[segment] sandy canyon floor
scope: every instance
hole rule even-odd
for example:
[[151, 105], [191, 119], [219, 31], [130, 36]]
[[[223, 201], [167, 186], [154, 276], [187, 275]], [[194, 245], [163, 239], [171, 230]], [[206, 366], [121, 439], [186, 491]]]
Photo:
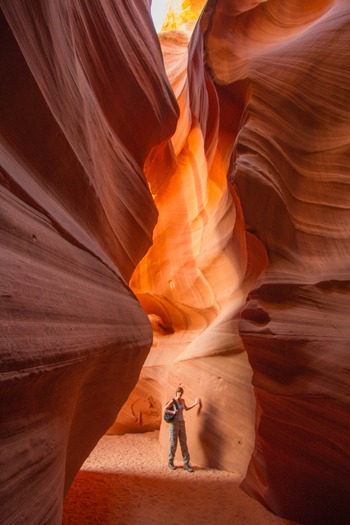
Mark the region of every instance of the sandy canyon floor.
[[167, 466], [167, 457], [162, 457], [158, 441], [158, 432], [142, 434], [131, 434], [120, 436], [104, 436], [84, 464], [77, 476], [65, 500], [63, 519], [63, 525], [208, 525], [293, 525], [293, 522], [276, 517], [257, 502], [246, 495], [239, 487], [239, 481], [234, 473], [193, 466], [195, 470], [193, 474], [184, 471], [180, 462], [176, 471], [170, 471]]

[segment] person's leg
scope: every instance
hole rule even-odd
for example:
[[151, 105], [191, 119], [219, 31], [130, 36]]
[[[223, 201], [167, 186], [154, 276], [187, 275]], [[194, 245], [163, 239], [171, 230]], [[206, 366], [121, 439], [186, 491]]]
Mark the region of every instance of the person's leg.
[[172, 468], [177, 447], [177, 444], [179, 432], [179, 422], [175, 421], [176, 422], [172, 422], [168, 425], [170, 426], [169, 443], [168, 464], [170, 468]]
[[185, 465], [189, 465], [190, 459], [190, 455], [188, 450], [185, 423], [181, 421], [180, 423], [179, 421], [179, 438], [184, 464]]

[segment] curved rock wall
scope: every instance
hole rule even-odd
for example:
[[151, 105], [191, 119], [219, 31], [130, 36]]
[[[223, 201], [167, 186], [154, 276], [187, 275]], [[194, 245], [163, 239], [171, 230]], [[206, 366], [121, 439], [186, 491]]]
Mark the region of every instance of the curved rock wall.
[[148, 15], [148, 2], [118, 3], [105, 0], [91, 2], [79, 1], [59, 2], [11, 0], [2, 2], [1, 30], [1, 274], [0, 417], [0, 522], [4, 525], [23, 523], [60, 523], [63, 496], [86, 457], [111, 424], [136, 382], [152, 341], [151, 325], [127, 283], [137, 263], [149, 247], [157, 213], [142, 169], [144, 160], [154, 145], [168, 138], [175, 129], [178, 109], [163, 68], [159, 43]]
[[76, 0], [57, 1], [2, 0], [1, 41], [2, 78], [1, 83], [1, 302], [0, 463], [1, 523], [59, 523], [63, 496], [86, 456], [109, 426], [112, 433], [159, 429], [166, 458], [167, 428], [161, 424], [161, 408], [181, 382], [188, 403], [200, 395], [203, 405], [186, 416], [190, 449], [194, 463], [237, 471], [244, 480], [242, 487], [278, 515], [306, 523], [346, 523], [349, 515], [349, 380], [348, 376], [349, 242], [349, 79], [348, 42], [350, 10], [345, 0], [211, 0], [191, 36], [192, 25], [160, 36], [162, 51], [149, 15], [150, 1]]
[[[186, 416], [193, 462], [239, 471], [241, 478], [245, 475], [254, 444], [254, 400], [251, 382], [251, 370], [238, 333], [238, 314], [256, 277], [266, 263], [266, 256], [262, 246], [251, 238], [246, 238], [241, 208], [234, 190], [228, 186], [227, 175], [233, 146], [220, 127], [218, 96], [203, 63], [203, 34], [208, 26], [205, 16], [190, 37], [191, 26], [159, 35], [167, 72], [180, 108], [180, 116], [175, 133], [171, 140], [174, 162], [163, 167], [156, 159], [163, 153], [153, 149], [151, 162], [147, 162], [146, 175], [166, 179], [159, 191], [154, 193], [154, 200], [159, 213], [152, 246], [135, 271], [130, 284], [152, 321], [154, 329], [154, 343], [141, 373], [140, 381], [109, 432], [141, 431], [159, 427], [160, 408], [173, 394], [180, 382], [186, 390], [185, 399], [189, 405], [197, 394], [202, 398], [203, 410]], [[168, 427], [161, 425], [161, 439], [165, 457], [168, 440]], [[247, 258], [247, 247], [254, 244], [251, 252], [257, 264], [253, 265]], [[226, 415], [228, 408], [234, 416], [234, 423]], [[237, 113], [244, 107], [237, 103]]]
[[[169, 398], [180, 381], [185, 388], [185, 399], [200, 395], [204, 403], [200, 412], [186, 416], [193, 461], [239, 471], [244, 478], [253, 440], [256, 446], [242, 487], [278, 515], [305, 523], [346, 522], [348, 514], [349, 430], [347, 420], [349, 384], [346, 369], [350, 336], [346, 326], [349, 273], [349, 202], [346, 183], [349, 142], [349, 70], [347, 48], [349, 10], [345, 2], [309, 1], [264, 2], [210, 1], [191, 40], [188, 54], [185, 34], [161, 35], [166, 68], [180, 107], [180, 119], [172, 143], [177, 162], [172, 162], [168, 188], [154, 198], [160, 215], [154, 234], [154, 244], [135, 272], [130, 282], [154, 325], [154, 343], [136, 387], [111, 431], [141, 431], [159, 426], [159, 406]], [[256, 408], [255, 430], [251, 416], [255, 408], [250, 389], [250, 372], [246, 355], [252, 368]], [[220, 188], [220, 199], [211, 206], [212, 183]], [[167, 427], [160, 426], [164, 453], [167, 445]], [[223, 261], [228, 246], [232, 247], [229, 270]], [[225, 185], [227, 174], [239, 197]], [[206, 58], [208, 70], [203, 69], [202, 56]], [[227, 418], [227, 412], [234, 414], [233, 421]], [[249, 286], [248, 301], [243, 308]]]
[[349, 455], [349, 378], [347, 370], [350, 334], [348, 327], [350, 261], [349, 196], [348, 192], [350, 120], [348, 99], [350, 94], [349, 42], [350, 14], [348, 3], [343, 1], [277, 2], [271, 0], [241, 14], [237, 14], [235, 2], [218, 1], [208, 38], [208, 61], [225, 103], [235, 97], [237, 85], [249, 80], [249, 96], [235, 147], [235, 162], [231, 178], [238, 192], [247, 225], [262, 241], [268, 252], [269, 263], [249, 297], [242, 314], [239, 328], [253, 371], [253, 381], [257, 403], [257, 430], [255, 450], [243, 487], [279, 515], [309, 523], [346, 523], [349, 515], [348, 481], [350, 472]]

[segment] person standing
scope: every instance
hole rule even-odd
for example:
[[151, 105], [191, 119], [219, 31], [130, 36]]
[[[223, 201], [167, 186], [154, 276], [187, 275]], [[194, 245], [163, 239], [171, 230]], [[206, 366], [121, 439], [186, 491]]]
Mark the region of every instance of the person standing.
[[184, 399], [182, 398], [184, 391], [182, 387], [178, 387], [176, 391], [176, 397], [168, 402], [165, 406], [163, 410], [164, 413], [175, 414], [174, 418], [170, 423], [170, 436], [168, 460], [168, 465], [171, 470], [175, 470], [174, 461], [178, 440], [180, 445], [184, 463], [184, 469], [189, 472], [194, 472], [190, 464], [190, 455], [188, 450], [185, 423], [183, 415], [184, 410], [190, 410], [201, 403], [198, 397], [191, 406], [187, 406]]

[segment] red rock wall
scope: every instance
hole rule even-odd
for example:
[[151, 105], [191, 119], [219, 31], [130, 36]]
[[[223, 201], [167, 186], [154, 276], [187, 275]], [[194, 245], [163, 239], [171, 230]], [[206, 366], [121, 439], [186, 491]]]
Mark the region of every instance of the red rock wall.
[[[186, 403], [190, 405], [198, 394], [202, 399], [204, 409], [187, 414], [187, 423], [192, 460], [196, 463], [235, 470], [244, 478], [254, 443], [254, 417], [255, 409], [251, 378], [251, 370], [238, 333], [238, 314], [256, 277], [266, 263], [266, 256], [262, 246], [251, 238], [246, 238], [241, 208], [234, 190], [228, 186], [227, 176], [232, 150], [232, 143], [220, 128], [218, 96], [203, 63], [203, 37], [207, 24], [205, 17], [198, 26], [190, 40], [186, 31], [166, 33], [160, 37], [166, 68], [180, 107], [180, 116], [176, 131], [171, 141], [175, 162], [167, 165], [154, 160], [162, 154], [162, 149], [152, 151], [152, 160], [146, 163], [146, 175], [162, 179], [162, 188], [154, 193], [154, 200], [159, 213], [152, 246], [133, 274], [130, 284], [152, 321], [154, 329], [154, 342], [137, 386], [109, 432], [142, 431], [159, 427], [162, 406], [170, 399], [179, 383], [184, 386]], [[161, 425], [161, 440], [165, 459], [168, 443], [168, 427]], [[252, 257], [256, 258], [256, 266], [247, 261], [247, 246], [252, 246]], [[234, 416], [234, 423], [225, 415], [229, 407]], [[237, 114], [243, 108], [242, 104], [237, 103]]]
[[[156, 408], [170, 398], [178, 382], [183, 384], [188, 401], [200, 394], [204, 403], [200, 412], [186, 416], [193, 462], [238, 471], [244, 478], [251, 453], [252, 457], [242, 488], [282, 517], [308, 523], [345, 523], [348, 515], [349, 429], [346, 413], [349, 407], [347, 365], [349, 334], [347, 327], [349, 268], [349, 202], [347, 188], [349, 133], [349, 69], [347, 53], [349, 9], [345, 2], [309, 1], [261, 2], [210, 1], [190, 44], [188, 67], [185, 36], [167, 34], [161, 37], [166, 67], [180, 107], [180, 120], [172, 142], [177, 162], [171, 166], [172, 179], [155, 200], [160, 216], [155, 230], [153, 246], [134, 273], [131, 284], [153, 322], [154, 344], [142, 370], [140, 380], [111, 431], [154, 429], [161, 422]], [[211, 182], [220, 186], [220, 200], [211, 207]], [[167, 426], [161, 425], [161, 440], [166, 458]], [[256, 409], [250, 391], [251, 377], [247, 357], [252, 368]], [[225, 186], [227, 174], [238, 196]], [[232, 265], [228, 268], [224, 261], [227, 252]], [[203, 68], [204, 53], [210, 77]], [[268, 263], [258, 239], [267, 250]], [[251, 415], [256, 412], [255, 431]], [[246, 290], [251, 287], [245, 308]]]
[[164, 72], [159, 44], [148, 16], [148, 2], [120, 3], [105, 1], [34, 2], [11, 0], [2, 2], [1, 30], [1, 255], [0, 436], [0, 522], [4, 525], [16, 523], [60, 523], [63, 496], [86, 457], [111, 424], [136, 382], [152, 341], [152, 330], [147, 318], [127, 283], [136, 265], [149, 246], [157, 214], [142, 168], [144, 160], [154, 145], [166, 139], [175, 129], [178, 109]]
[[[194, 463], [237, 471], [244, 480], [242, 487], [276, 514], [305, 523], [346, 524], [349, 513], [349, 380], [348, 375], [349, 245], [347, 176], [349, 172], [349, 79], [348, 42], [350, 10], [345, 0], [267, 0], [211, 0], [190, 41], [187, 32], [169, 33], [160, 38], [168, 77], [164, 70], [160, 46], [148, 14], [149, 1], [73, 0], [62, 2], [3, 0], [1, 105], [1, 221], [2, 315], [0, 405], [1, 523], [59, 523], [63, 496], [86, 456], [120, 413], [111, 432], [145, 431], [160, 427], [162, 406], [181, 382], [188, 403], [200, 395], [203, 407], [186, 415], [190, 449]], [[160, 434], [166, 461], [167, 427], [163, 423]]]
[[257, 404], [256, 439], [255, 449], [243, 488], [279, 515], [307, 523], [347, 523], [349, 514], [349, 382], [348, 367], [350, 334], [347, 321], [350, 303], [349, 292], [350, 245], [348, 188], [350, 124], [348, 99], [350, 94], [349, 44], [350, 12], [348, 3], [343, 1], [283, 2], [269, 1], [237, 16], [234, 2], [218, 1], [208, 40], [208, 61], [216, 82], [222, 85], [220, 93], [226, 104], [235, 96], [237, 84], [249, 79], [249, 97], [235, 148], [236, 162], [232, 175], [249, 229], [261, 239], [268, 252], [269, 264], [258, 280], [242, 313], [239, 330], [253, 370], [253, 381]]

